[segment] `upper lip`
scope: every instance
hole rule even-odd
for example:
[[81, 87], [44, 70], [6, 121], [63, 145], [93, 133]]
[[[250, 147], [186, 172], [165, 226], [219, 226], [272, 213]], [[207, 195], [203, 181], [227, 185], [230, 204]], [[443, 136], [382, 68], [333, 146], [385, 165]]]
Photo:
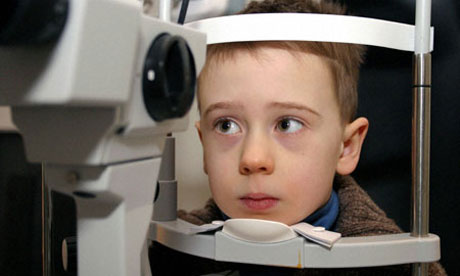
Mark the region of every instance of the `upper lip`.
[[250, 193], [241, 197], [241, 199], [250, 199], [254, 200], [267, 199], [276, 199], [276, 197], [267, 194], [261, 193]]

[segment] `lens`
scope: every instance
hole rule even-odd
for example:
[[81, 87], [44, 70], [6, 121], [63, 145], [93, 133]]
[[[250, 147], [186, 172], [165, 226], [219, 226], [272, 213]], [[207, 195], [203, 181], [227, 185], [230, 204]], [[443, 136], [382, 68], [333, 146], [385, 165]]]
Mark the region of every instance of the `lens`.
[[15, 0], [4, 0], [0, 2], [0, 34], [2, 34], [11, 20], [11, 18], [14, 14], [14, 11], [17, 9], [19, 1]]
[[0, 3], [0, 45], [36, 44], [48, 43], [58, 38], [65, 24], [68, 12], [69, 4], [69, 0], [2, 0]]

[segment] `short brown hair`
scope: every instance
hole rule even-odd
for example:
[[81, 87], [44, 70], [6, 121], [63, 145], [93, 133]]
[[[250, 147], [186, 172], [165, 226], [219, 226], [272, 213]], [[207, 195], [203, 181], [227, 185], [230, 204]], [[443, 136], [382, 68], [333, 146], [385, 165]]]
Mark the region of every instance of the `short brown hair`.
[[[301, 41], [264, 41], [260, 42], [240, 42], [209, 45], [207, 52], [206, 64], [199, 78], [198, 85], [207, 74], [207, 67], [213, 59], [225, 59], [232, 56], [237, 50], [244, 50], [253, 53], [261, 46], [266, 46], [284, 49], [293, 52], [301, 52], [314, 54], [323, 57], [328, 63], [334, 78], [336, 93], [336, 97], [341, 114], [342, 121], [349, 122], [353, 120], [356, 115], [357, 105], [357, 88], [359, 76], [359, 68], [362, 63], [365, 50], [364, 46], [356, 44]], [[263, 1], [253, 1], [238, 14], [265, 13], [300, 13], [345, 14], [345, 8], [341, 5], [333, 1], [321, 0], [267, 0]]]

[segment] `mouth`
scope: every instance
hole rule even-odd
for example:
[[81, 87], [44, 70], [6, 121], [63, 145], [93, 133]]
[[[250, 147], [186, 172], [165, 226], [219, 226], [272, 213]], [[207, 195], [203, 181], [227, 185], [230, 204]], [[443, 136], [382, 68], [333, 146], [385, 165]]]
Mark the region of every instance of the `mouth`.
[[269, 209], [277, 205], [279, 201], [279, 199], [275, 197], [266, 194], [258, 193], [251, 193], [253, 194], [248, 194], [240, 198], [240, 201], [248, 208], [254, 210], [260, 211]]

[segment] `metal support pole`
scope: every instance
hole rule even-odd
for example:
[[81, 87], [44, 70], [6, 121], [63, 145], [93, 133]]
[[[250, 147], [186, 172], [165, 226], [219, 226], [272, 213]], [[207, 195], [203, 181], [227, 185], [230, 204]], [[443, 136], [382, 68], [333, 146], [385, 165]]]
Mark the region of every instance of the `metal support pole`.
[[[428, 235], [429, 231], [429, 201], [430, 141], [430, 117], [431, 95], [431, 56], [428, 52], [427, 54], [418, 54], [414, 56], [414, 86], [413, 91], [412, 144], [412, 200], [413, 204], [412, 208], [411, 235], [417, 237], [423, 237]], [[427, 275], [428, 268], [427, 264], [422, 264], [418, 263], [413, 265], [413, 275]]]
[[[412, 129], [412, 205], [411, 228], [411, 235], [415, 237], [423, 237], [428, 235], [429, 231], [429, 189], [430, 167], [430, 129], [431, 107], [431, 65], [430, 42], [431, 38], [430, 34], [431, 18], [431, 0], [417, 0], [416, 5], [415, 33], [414, 38], [415, 47], [413, 66], [413, 106]], [[424, 276], [428, 275], [428, 263], [416, 263], [412, 265], [412, 275]]]
[[430, 53], [430, 45], [431, 37], [430, 33], [431, 21], [431, 0], [417, 0], [416, 3], [415, 31], [414, 48], [415, 55], [416, 54]]
[[414, 205], [413, 203], [412, 228], [412, 236], [427, 236], [429, 232], [429, 199], [430, 141], [430, 122], [431, 88], [431, 56], [428, 52], [427, 54], [419, 54], [414, 56], [414, 72], [413, 105], [412, 159], [413, 193]]
[[171, 1], [173, 0], [159, 0], [159, 18], [162, 20], [169, 22], [171, 21]]
[[44, 171], [45, 167], [42, 163], [41, 170], [42, 178], [41, 182], [42, 202], [42, 276], [48, 276], [52, 275], [51, 264], [51, 213], [52, 213], [51, 206], [51, 195], [48, 187], [45, 180], [44, 175]]
[[177, 219], [177, 182], [175, 179], [175, 138], [169, 133], [165, 142], [157, 185], [156, 195], [155, 197], [153, 215], [153, 220], [158, 221], [172, 221]]

